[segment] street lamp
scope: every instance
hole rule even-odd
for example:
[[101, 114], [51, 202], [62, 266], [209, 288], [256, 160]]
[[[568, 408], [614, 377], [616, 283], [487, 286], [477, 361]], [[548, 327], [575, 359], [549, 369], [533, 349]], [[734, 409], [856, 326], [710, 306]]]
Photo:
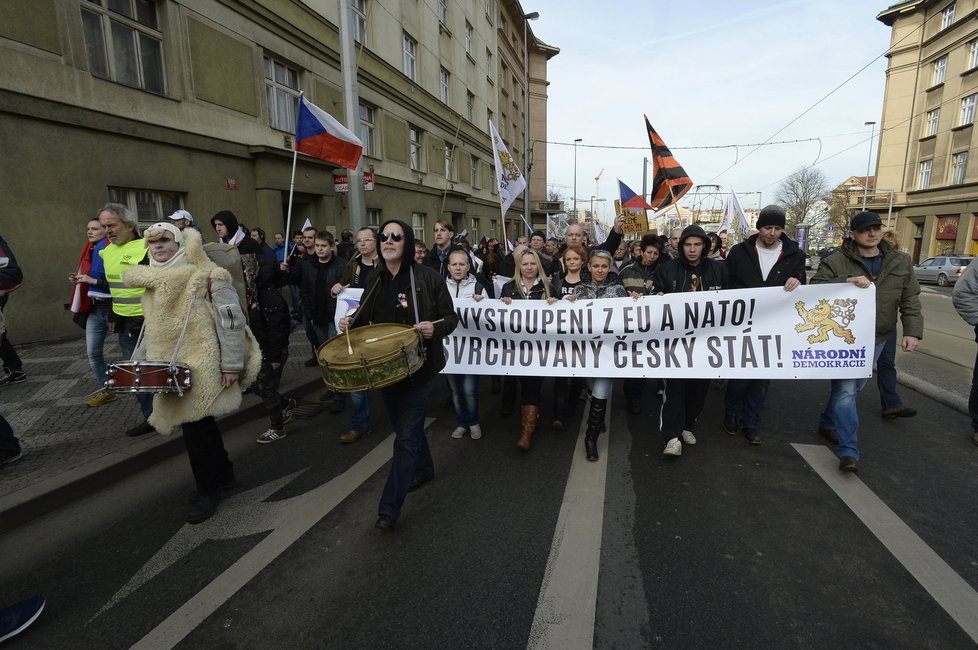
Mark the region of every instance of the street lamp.
[[582, 138], [578, 138], [574, 140], [574, 189], [573, 193], [574, 199], [574, 208], [575, 220], [578, 220], [578, 215], [576, 206], [577, 196], [577, 144], [582, 141]]
[[528, 71], [529, 66], [527, 37], [528, 33], [528, 22], [539, 18], [539, 12], [532, 12], [523, 16], [524, 20], [524, 45], [523, 52], [524, 74], [524, 166], [526, 174], [526, 184], [524, 192], [524, 219], [527, 224], [532, 224], [530, 217], [530, 170], [527, 162], [529, 158], [529, 98], [530, 94], [529, 90]]
[[867, 169], [864, 186], [864, 194], [862, 204], [862, 210], [865, 211], [867, 202], [869, 182], [869, 175], [873, 149], [874, 129], [876, 122], [874, 121], [868, 121], [863, 124], [871, 126], [871, 135], [869, 153], [867, 164]]

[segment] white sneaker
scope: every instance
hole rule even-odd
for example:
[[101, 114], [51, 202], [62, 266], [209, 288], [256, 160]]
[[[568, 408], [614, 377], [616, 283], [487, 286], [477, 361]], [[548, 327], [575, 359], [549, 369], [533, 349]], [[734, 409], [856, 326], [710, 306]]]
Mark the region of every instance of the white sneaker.
[[671, 438], [666, 444], [663, 452], [663, 456], [681, 456], [682, 452], [682, 445], [679, 438]]
[[681, 434], [682, 442], [689, 445], [695, 445], [697, 441], [696, 438], [692, 432], [687, 430], [683, 430]]
[[451, 437], [454, 439], [462, 439], [467, 431], [466, 427], [458, 427], [452, 432]]
[[476, 440], [480, 439], [482, 437], [481, 426], [478, 424], [473, 424], [469, 429], [471, 439]]
[[282, 439], [286, 437], [286, 433], [284, 429], [269, 429], [258, 437], [256, 442], [260, 444], [265, 444], [274, 442]]

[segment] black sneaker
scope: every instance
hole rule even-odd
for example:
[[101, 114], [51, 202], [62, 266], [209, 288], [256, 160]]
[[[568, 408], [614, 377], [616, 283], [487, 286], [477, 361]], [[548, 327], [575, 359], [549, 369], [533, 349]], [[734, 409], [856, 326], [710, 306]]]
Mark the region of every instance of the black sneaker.
[[39, 594], [27, 599], [0, 609], [0, 643], [19, 634], [32, 624], [40, 615], [45, 605], [45, 598]]
[[142, 423], [126, 431], [125, 435], [129, 437], [137, 437], [149, 434], [154, 432], [154, 427], [147, 422], [149, 421], [143, 421]]
[[187, 522], [195, 525], [203, 522], [210, 518], [216, 511], [219, 504], [222, 498], [222, 492], [220, 490], [211, 493], [198, 495], [193, 501], [187, 516]]
[[16, 383], [21, 383], [27, 381], [27, 376], [22, 370], [14, 371], [7, 370], [5, 376], [0, 377], [0, 387]]
[[297, 403], [295, 399], [289, 398], [286, 406], [282, 408], [282, 424], [284, 425], [288, 423], [293, 419], [294, 413], [295, 408]]
[[756, 428], [744, 428], [743, 431], [746, 440], [748, 444], [755, 445], [760, 445], [761, 442]]
[[725, 415], [723, 419], [722, 426], [727, 433], [731, 435], [737, 435], [740, 430], [740, 426], [736, 417], [731, 415]]

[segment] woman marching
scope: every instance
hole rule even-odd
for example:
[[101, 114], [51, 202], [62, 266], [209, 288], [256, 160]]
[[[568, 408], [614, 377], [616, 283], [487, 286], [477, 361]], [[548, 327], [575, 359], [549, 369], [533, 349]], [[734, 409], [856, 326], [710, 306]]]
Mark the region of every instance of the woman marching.
[[[452, 398], [458, 425], [451, 435], [454, 439], [462, 439], [467, 432], [473, 440], [479, 440], [482, 435], [479, 419], [479, 402], [478, 398], [479, 380], [478, 375], [448, 374], [447, 378], [452, 391]], [[470, 271], [470, 258], [467, 252], [462, 248], [451, 251], [448, 258], [448, 267], [449, 275], [446, 280], [449, 291], [453, 299], [470, 298], [479, 302], [487, 293], [486, 288]]]
[[[555, 273], [552, 283], [554, 287], [555, 295], [560, 298], [576, 295], [576, 288], [587, 280], [587, 272], [584, 268], [587, 255], [586, 249], [578, 245], [568, 245], [560, 257], [562, 264], [554, 265], [565, 270], [563, 274]], [[552, 429], [561, 430], [564, 424], [573, 416], [578, 398], [583, 389], [583, 383], [578, 377], [555, 377], [553, 391], [553, 416]]]
[[[558, 299], [543, 269], [539, 256], [531, 249], [524, 249], [519, 255], [513, 279], [504, 285], [501, 292], [502, 303], [509, 305], [514, 300], [546, 300], [548, 304], [553, 304]], [[524, 450], [528, 450], [536, 427], [541, 399], [543, 376], [519, 376], [521, 394], [521, 431], [517, 446]]]
[[[591, 281], [579, 284], [574, 295], [566, 296], [568, 300], [574, 301], [580, 298], [585, 300], [627, 297], [629, 293], [619, 281], [616, 275], [611, 274], [614, 263], [613, 256], [603, 249], [596, 249], [591, 252], [588, 265]], [[603, 377], [588, 379], [588, 383], [591, 393], [585, 440], [586, 460], [595, 461], [599, 459], [597, 448], [597, 436], [605, 430], [606, 408], [612, 385], [612, 378]]]

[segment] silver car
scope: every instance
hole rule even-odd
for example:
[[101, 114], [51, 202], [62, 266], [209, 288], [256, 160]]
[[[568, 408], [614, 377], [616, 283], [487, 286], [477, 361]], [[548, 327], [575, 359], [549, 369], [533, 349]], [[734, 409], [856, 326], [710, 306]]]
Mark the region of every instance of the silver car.
[[919, 282], [932, 282], [940, 286], [946, 286], [950, 284], [954, 284], [974, 258], [970, 256], [936, 256], [927, 259], [915, 267], [915, 274]]

